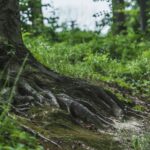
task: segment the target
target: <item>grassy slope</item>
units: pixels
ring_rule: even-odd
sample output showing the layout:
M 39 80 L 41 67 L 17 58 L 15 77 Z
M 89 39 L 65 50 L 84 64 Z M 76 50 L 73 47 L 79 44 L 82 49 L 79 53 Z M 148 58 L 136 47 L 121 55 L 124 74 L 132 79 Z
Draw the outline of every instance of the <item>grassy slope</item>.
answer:
M 60 42 L 50 43 L 48 39 L 41 36 L 34 38 L 29 38 L 26 33 L 24 37 L 26 45 L 27 45 L 37 59 L 50 68 L 62 74 L 75 77 L 80 78 L 86 79 L 92 81 L 102 81 L 106 82 L 110 84 L 117 85 L 128 90 L 129 88 L 130 93 L 133 96 L 137 95 L 141 98 L 145 100 L 150 100 L 150 87 L 150 50 L 149 48 L 150 42 L 146 40 L 145 41 L 138 37 L 138 35 L 133 34 L 125 36 L 119 35 L 115 37 L 110 36 L 104 37 L 100 37 L 92 33 L 88 32 L 75 32 L 71 33 L 67 32 L 65 33 L 60 33 L 59 38 Z

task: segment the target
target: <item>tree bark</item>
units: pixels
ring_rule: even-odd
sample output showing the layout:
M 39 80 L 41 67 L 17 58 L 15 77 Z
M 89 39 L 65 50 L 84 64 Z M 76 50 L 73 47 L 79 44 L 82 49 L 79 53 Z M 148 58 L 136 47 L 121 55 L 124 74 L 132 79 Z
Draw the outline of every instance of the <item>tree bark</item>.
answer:
M 0 43 L 3 43 L 4 41 L 15 46 L 18 45 L 23 44 L 23 42 L 21 32 L 20 21 L 19 8 L 19 4 L 17 0 L 0 0 Z

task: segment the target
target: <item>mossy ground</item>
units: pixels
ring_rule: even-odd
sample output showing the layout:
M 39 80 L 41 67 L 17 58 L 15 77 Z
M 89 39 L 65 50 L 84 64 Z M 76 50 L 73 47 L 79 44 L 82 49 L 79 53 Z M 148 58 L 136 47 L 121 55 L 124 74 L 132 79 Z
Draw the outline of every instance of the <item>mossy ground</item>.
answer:
M 23 118 L 18 118 L 19 122 L 21 122 L 27 126 L 42 134 L 46 137 L 55 141 L 61 146 L 63 150 L 69 150 L 73 149 L 73 147 L 78 150 L 84 150 L 86 146 L 87 147 L 93 148 L 99 150 L 120 150 L 121 148 L 119 144 L 113 140 L 113 137 L 108 134 L 96 132 L 80 126 L 74 123 L 72 119 L 69 115 L 69 114 L 63 111 L 51 107 L 43 106 L 42 108 L 34 107 L 27 113 L 30 117 L 32 121 L 29 121 Z M 54 145 L 50 143 L 47 143 L 43 141 L 42 144 L 46 149 L 46 147 L 52 150 L 57 150 L 58 148 Z

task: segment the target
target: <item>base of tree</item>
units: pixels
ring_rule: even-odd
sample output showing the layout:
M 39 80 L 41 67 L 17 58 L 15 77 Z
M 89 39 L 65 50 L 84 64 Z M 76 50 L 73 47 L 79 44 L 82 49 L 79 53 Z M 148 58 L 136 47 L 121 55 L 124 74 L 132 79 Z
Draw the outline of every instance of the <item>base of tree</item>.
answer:
M 2 90 L 2 97 L 7 100 L 13 94 L 11 101 L 12 105 L 16 107 L 19 112 L 26 113 L 26 111 L 30 109 L 30 107 L 37 105 L 38 106 L 46 105 L 51 106 L 62 109 L 68 112 L 75 121 L 80 124 L 81 122 L 88 123 L 92 124 L 99 128 L 114 128 L 113 118 L 119 120 L 125 118 L 129 113 L 136 116 L 140 116 L 133 110 L 117 99 L 115 95 L 101 87 L 89 84 L 85 81 L 62 76 L 54 72 L 49 70 L 38 63 L 36 65 L 32 65 L 28 59 L 25 65 L 20 63 L 20 59 L 18 59 L 19 56 L 14 55 L 10 58 L 8 54 L 1 53 L 0 60 L 1 77 L 0 81 L 2 86 L 0 87 Z M 39 65 L 41 67 L 36 67 Z

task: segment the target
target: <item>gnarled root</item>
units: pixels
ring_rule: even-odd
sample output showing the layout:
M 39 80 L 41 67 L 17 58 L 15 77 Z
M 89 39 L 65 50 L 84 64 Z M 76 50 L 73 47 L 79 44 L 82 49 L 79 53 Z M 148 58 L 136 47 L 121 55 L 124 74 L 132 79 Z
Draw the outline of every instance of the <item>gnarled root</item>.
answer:
M 13 98 L 13 104 L 18 111 L 25 113 L 29 110 L 31 106 L 36 105 L 40 106 L 47 105 L 58 108 L 63 109 L 69 113 L 74 119 L 78 119 L 84 122 L 94 124 L 98 127 L 105 128 L 109 127 L 113 127 L 113 123 L 112 119 L 114 118 L 118 119 L 123 117 L 125 114 L 124 108 L 124 104 L 118 101 L 116 97 L 111 93 L 97 86 L 91 85 L 86 82 L 80 80 L 76 80 L 66 77 L 58 76 L 60 75 L 55 73 L 53 74 L 50 70 L 50 75 L 46 69 L 46 72 L 42 72 L 30 66 L 30 69 L 24 69 L 24 71 L 20 77 L 15 89 L 15 94 Z M 12 81 L 17 75 L 17 72 L 14 72 L 18 69 L 13 70 L 13 68 L 9 66 L 8 73 L 10 77 L 10 83 L 12 84 L 7 84 L 9 90 L 13 86 Z M 16 66 L 18 68 L 18 62 Z M 56 80 L 59 78 L 61 80 Z M 4 76 L 2 79 L 4 80 Z
M 95 114 L 91 111 L 85 106 L 82 104 L 78 102 L 72 98 L 65 94 L 58 94 L 57 97 L 59 103 L 62 109 L 64 109 L 69 112 L 72 116 L 74 118 L 82 120 L 86 122 L 95 124 L 97 126 L 104 128 L 109 127 L 107 126 L 111 127 L 113 126 L 110 122 L 106 121 L 104 117 L 103 116 L 99 116 Z

